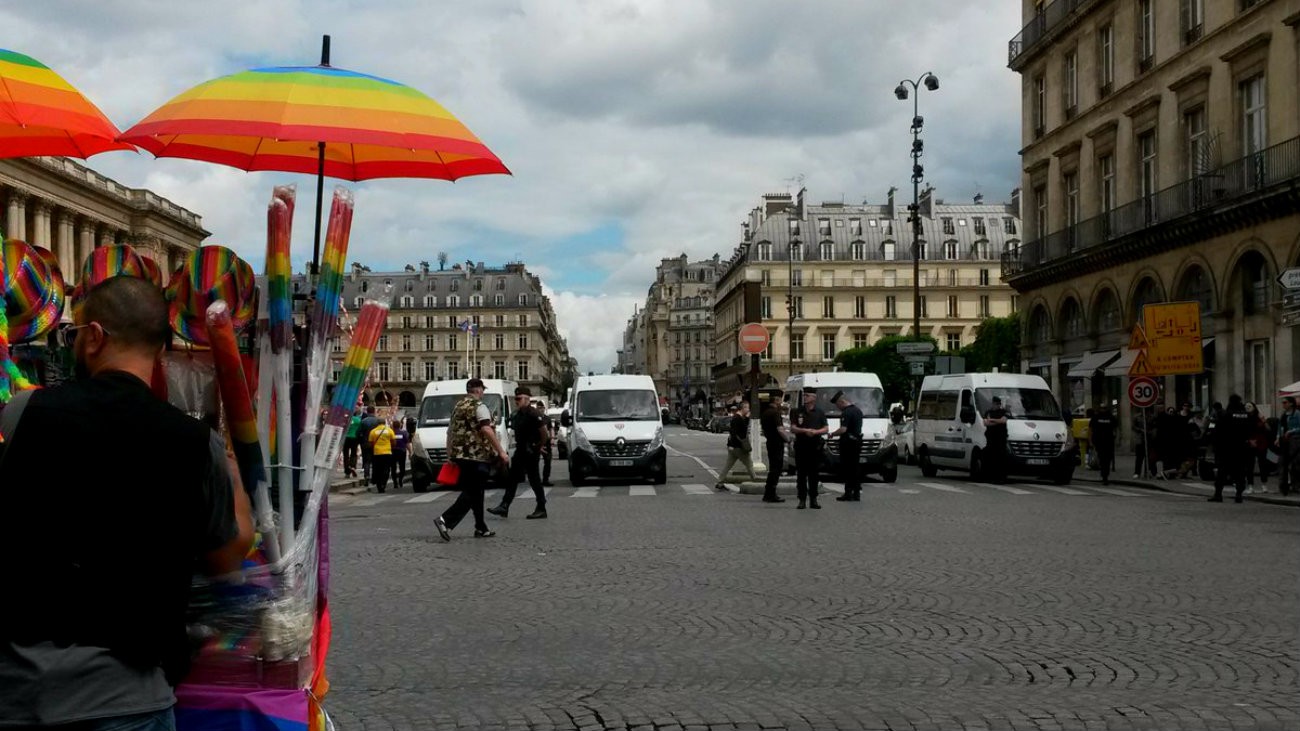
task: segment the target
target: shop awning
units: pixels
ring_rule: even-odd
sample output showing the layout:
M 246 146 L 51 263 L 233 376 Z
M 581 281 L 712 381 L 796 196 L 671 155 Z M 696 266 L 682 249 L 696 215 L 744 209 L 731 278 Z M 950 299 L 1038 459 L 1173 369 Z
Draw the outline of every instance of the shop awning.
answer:
M 1089 378 L 1094 376 L 1096 371 L 1101 369 L 1108 365 L 1120 355 L 1120 350 L 1107 350 L 1088 354 L 1067 372 L 1067 377 L 1076 378 Z
M 1127 376 L 1129 370 L 1140 351 L 1123 348 L 1120 352 L 1118 359 L 1105 366 L 1104 375 L 1109 377 L 1114 376 Z

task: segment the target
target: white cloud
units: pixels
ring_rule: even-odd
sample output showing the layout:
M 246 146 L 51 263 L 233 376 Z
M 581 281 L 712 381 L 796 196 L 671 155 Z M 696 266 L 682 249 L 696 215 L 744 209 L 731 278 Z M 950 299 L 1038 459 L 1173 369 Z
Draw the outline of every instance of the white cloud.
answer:
M 627 319 L 640 298 L 630 296 L 584 295 L 568 292 L 548 292 L 557 316 L 560 332 L 567 340 L 571 355 L 578 359 L 580 372 L 607 373 L 615 363 L 617 350 L 622 347 L 622 337 Z

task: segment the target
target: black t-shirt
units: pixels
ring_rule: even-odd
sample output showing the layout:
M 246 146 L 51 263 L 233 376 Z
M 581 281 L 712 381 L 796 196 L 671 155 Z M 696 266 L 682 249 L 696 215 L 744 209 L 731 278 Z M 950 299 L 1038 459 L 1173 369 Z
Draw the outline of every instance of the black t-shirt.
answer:
M 828 426 L 826 415 L 820 409 L 815 407 L 810 412 L 804 406 L 791 414 L 791 425 L 806 429 L 819 429 Z M 811 436 L 802 434 L 796 434 L 796 446 L 803 447 L 813 446 L 820 443 L 824 435 Z
M 986 437 L 987 441 L 1005 443 L 1008 438 L 1008 430 L 1006 424 L 999 424 L 986 426 Z M 986 414 L 986 418 L 993 419 L 999 419 L 1006 418 L 1007 414 L 1004 408 L 1000 407 L 993 407 Z
M 541 436 L 540 432 L 542 421 L 541 417 L 535 409 L 530 406 L 516 411 L 512 418 L 511 425 L 514 431 L 515 444 L 518 449 L 535 450 L 540 446 Z
M 727 444 L 728 448 L 741 448 L 743 444 L 748 443 L 749 423 L 749 418 L 738 413 L 732 415 L 729 425 L 729 438 Z
M 769 442 L 783 443 L 784 440 L 780 432 L 782 425 L 782 416 L 778 408 L 771 406 L 763 411 L 760 419 L 763 437 Z
M 1096 414 L 1089 420 L 1089 438 L 1095 444 L 1100 445 L 1113 446 L 1117 427 L 1117 421 L 1115 416 L 1108 414 Z
M 842 436 L 856 440 L 862 439 L 863 414 L 856 404 L 851 404 L 843 410 L 841 418 L 841 424 L 846 430 Z
M 1230 408 L 1220 418 L 1215 428 L 1215 443 L 1225 448 L 1234 448 L 1244 446 L 1245 442 L 1251 431 L 1251 418 L 1249 413 L 1242 408 Z

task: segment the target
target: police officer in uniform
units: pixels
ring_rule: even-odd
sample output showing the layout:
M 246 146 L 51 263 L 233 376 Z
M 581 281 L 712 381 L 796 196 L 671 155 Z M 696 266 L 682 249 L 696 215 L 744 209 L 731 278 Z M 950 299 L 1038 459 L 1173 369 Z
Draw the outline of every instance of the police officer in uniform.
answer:
M 816 388 L 806 386 L 803 390 L 803 406 L 791 414 L 791 431 L 795 436 L 795 453 L 797 477 L 798 509 L 809 507 L 813 509 L 820 509 L 817 499 L 818 495 L 818 481 L 823 445 L 823 437 L 828 433 L 828 424 L 824 412 L 817 407 L 817 399 Z
M 1103 485 L 1109 485 L 1109 477 L 1114 461 L 1114 445 L 1115 435 L 1118 430 L 1117 419 L 1112 415 L 1109 404 L 1102 404 L 1099 410 L 1094 411 L 1088 427 L 1091 442 L 1095 450 Z
M 839 446 L 840 464 L 843 474 L 845 488 L 844 494 L 835 499 L 839 501 L 861 501 L 861 470 L 860 459 L 862 444 L 862 433 L 863 415 L 859 407 L 854 404 L 843 391 L 838 391 L 831 400 L 841 411 L 841 426 L 830 436 L 839 436 Z
M 768 401 L 762 411 L 760 423 L 766 447 L 768 471 L 766 479 L 763 502 L 778 503 L 786 501 L 777 495 L 777 485 L 783 471 L 785 446 L 791 437 L 784 427 L 781 406 L 773 401 Z
M 1232 393 L 1227 407 L 1217 421 L 1213 433 L 1216 474 L 1214 495 L 1208 501 L 1213 502 L 1222 502 L 1223 487 L 1231 481 L 1234 485 L 1236 492 L 1234 502 L 1242 504 L 1245 485 L 1244 461 L 1247 453 L 1251 422 L 1249 413 L 1245 409 L 1241 396 Z
M 554 487 L 550 479 L 553 459 L 552 452 L 555 440 L 556 427 L 550 416 L 545 413 L 545 409 L 541 401 L 533 401 L 532 405 L 541 417 L 547 438 L 542 447 L 542 469 L 541 478 L 543 487 Z
M 1008 439 L 1007 414 L 998 395 L 991 398 L 991 408 L 986 412 L 983 422 L 985 427 L 986 447 L 984 454 L 984 466 L 990 480 L 995 483 L 1005 482 L 1007 478 L 1007 445 Z

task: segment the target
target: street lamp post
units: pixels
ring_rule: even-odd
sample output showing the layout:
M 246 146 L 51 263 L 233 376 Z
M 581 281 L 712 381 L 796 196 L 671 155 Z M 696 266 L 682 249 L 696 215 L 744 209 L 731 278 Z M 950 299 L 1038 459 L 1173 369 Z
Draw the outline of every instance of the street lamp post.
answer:
M 928 90 L 935 91 L 939 88 L 939 79 L 931 72 L 927 72 L 914 81 L 905 79 L 899 83 L 894 91 L 898 100 L 907 100 L 909 95 L 908 85 L 913 89 L 914 112 L 911 128 L 913 139 L 911 153 L 913 161 L 911 181 L 914 189 L 913 203 L 909 207 L 910 219 L 912 223 L 913 237 L 912 252 L 913 262 L 913 340 L 920 340 L 920 329 L 919 242 L 922 231 L 919 203 L 919 187 L 924 175 L 923 167 L 920 163 L 923 151 L 923 142 L 919 137 L 923 124 L 923 119 L 919 114 L 919 92 L 922 85 Z
M 787 297 L 788 327 L 787 332 L 788 344 L 789 376 L 794 376 L 794 352 L 793 348 L 794 338 L 795 306 L 793 283 L 793 256 L 795 247 L 800 243 L 798 239 L 789 235 L 792 227 L 788 224 L 799 220 L 797 210 L 793 207 L 788 207 L 785 211 L 787 215 L 787 255 L 788 265 L 787 286 L 788 290 Z

